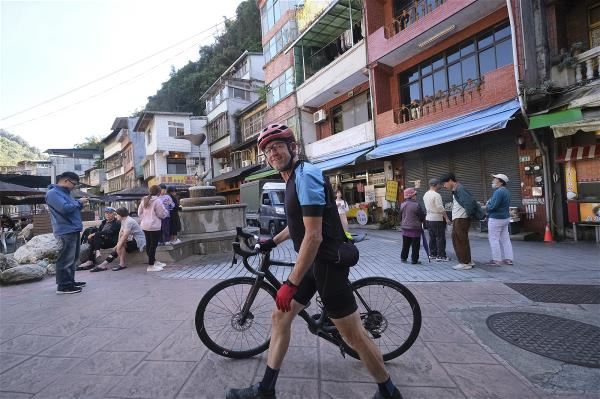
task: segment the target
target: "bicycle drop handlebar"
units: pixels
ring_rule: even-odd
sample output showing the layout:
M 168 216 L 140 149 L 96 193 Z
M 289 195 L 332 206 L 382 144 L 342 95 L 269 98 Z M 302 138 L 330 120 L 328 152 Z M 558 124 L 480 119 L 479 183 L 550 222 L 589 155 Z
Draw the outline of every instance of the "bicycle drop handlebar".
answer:
M 264 276 L 266 274 L 251 266 L 248 262 L 248 258 L 255 256 L 261 253 L 259 249 L 260 245 L 258 242 L 259 236 L 244 232 L 241 227 L 236 227 L 236 235 L 237 233 L 236 241 L 232 243 L 234 253 L 242 257 L 242 262 L 245 268 L 252 274 L 260 276 Z M 262 252 L 264 256 L 268 256 L 269 252 Z M 251 239 L 255 241 L 255 244 L 250 243 Z

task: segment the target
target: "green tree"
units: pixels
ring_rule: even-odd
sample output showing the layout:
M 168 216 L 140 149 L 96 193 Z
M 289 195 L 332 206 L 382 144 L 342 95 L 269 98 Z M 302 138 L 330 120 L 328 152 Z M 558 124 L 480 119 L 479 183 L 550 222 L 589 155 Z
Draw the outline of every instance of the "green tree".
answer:
M 26 160 L 38 160 L 47 158 L 35 147 L 30 145 L 26 140 L 3 129 L 0 129 L 0 166 L 15 166 L 19 161 Z
M 262 52 L 260 20 L 260 14 L 254 0 L 245 0 L 237 7 L 235 20 L 226 20 L 224 33 L 217 37 L 214 44 L 200 47 L 198 61 L 190 62 L 178 70 L 171 68 L 170 79 L 164 82 L 155 95 L 148 98 L 145 110 L 181 112 L 191 112 L 197 115 L 203 114 L 205 104 L 199 102 L 199 98 L 228 67 L 245 51 Z
M 76 144 L 74 147 L 76 148 L 83 149 L 96 149 L 101 150 L 104 146 L 102 142 L 101 143 L 102 138 L 98 136 L 86 136 L 83 143 Z

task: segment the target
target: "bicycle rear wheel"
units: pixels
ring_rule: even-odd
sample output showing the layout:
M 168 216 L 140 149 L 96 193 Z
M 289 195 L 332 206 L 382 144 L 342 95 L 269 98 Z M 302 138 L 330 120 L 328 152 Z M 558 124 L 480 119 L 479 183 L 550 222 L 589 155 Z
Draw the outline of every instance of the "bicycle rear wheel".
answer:
M 410 290 L 400 283 L 391 279 L 380 277 L 369 277 L 352 282 L 360 315 L 363 325 L 382 353 L 384 361 L 394 359 L 408 350 L 413 344 L 418 336 L 421 326 L 421 313 L 419 305 L 415 297 Z M 346 352 L 353 357 L 358 358 L 357 353 L 344 343 Z
M 276 291 L 273 287 L 263 281 L 251 306 L 247 319 L 242 324 L 241 319 L 241 310 L 250 291 L 256 280 L 249 277 L 239 277 L 223 281 L 211 288 L 203 297 L 198 305 L 195 317 L 196 330 L 201 340 L 210 350 L 219 355 L 232 358 L 248 358 L 265 351 L 270 344 L 271 317 Z

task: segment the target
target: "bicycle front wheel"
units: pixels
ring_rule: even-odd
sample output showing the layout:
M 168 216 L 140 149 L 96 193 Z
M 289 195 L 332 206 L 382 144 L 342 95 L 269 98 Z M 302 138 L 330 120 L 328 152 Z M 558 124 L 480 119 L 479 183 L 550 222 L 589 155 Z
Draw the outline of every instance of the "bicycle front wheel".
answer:
M 415 297 L 410 290 L 398 282 L 387 278 L 379 277 L 369 277 L 352 282 L 360 315 L 363 325 L 382 353 L 384 361 L 394 359 L 408 350 L 413 344 L 418 336 L 421 326 L 421 313 L 419 305 Z M 348 347 L 347 353 L 354 357 L 355 352 Z
M 195 317 L 196 330 L 201 340 L 210 350 L 219 355 L 232 358 L 248 358 L 263 352 L 269 347 L 271 327 L 271 317 L 276 291 L 273 287 L 263 281 L 251 306 L 248 316 L 243 320 L 241 313 L 244 304 L 256 280 L 249 277 L 239 277 L 223 281 L 211 288 L 204 296 L 198 305 Z

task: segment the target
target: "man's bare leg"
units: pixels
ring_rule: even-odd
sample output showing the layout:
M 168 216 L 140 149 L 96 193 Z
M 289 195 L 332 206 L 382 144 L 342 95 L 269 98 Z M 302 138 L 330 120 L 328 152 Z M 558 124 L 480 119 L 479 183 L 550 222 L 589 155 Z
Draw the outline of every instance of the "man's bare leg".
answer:
M 122 247 L 116 247 L 116 249 L 115 249 L 117 253 L 119 261 L 119 266 L 126 267 L 125 261 L 126 255 L 126 250 L 124 246 L 120 246 Z

